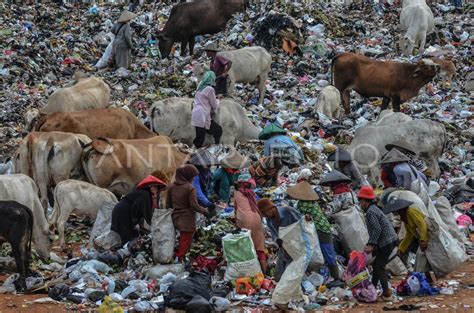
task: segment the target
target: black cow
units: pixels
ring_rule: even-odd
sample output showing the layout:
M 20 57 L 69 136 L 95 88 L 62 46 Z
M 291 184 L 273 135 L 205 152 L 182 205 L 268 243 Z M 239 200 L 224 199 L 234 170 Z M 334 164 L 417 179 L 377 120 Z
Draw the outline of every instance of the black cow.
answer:
M 29 208 L 15 201 L 0 201 L 0 244 L 7 241 L 11 244 L 13 257 L 15 258 L 16 266 L 20 276 L 18 282 L 20 290 L 26 290 L 26 283 L 25 278 L 29 276 L 29 271 L 31 252 L 31 245 L 34 221 L 32 212 Z

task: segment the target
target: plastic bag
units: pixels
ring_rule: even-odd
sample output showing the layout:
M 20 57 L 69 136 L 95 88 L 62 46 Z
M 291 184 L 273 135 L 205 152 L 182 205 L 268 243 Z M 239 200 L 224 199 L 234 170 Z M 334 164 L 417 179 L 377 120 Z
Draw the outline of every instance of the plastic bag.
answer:
M 405 265 L 402 261 L 398 256 L 396 256 L 387 264 L 386 268 L 392 275 L 399 276 L 405 275 L 409 272 L 408 271 Z
M 112 250 L 121 246 L 121 238 L 119 234 L 114 231 L 110 230 L 109 230 L 104 233 L 104 234 L 99 236 L 93 240 L 94 246 L 97 250 L 102 251 L 107 251 Z
M 315 228 L 313 222 L 308 222 L 303 218 L 298 222 L 279 229 L 279 237 L 283 242 L 283 248 L 293 260 L 286 268 L 277 285 L 273 293 L 271 300 L 272 304 L 286 304 L 292 301 L 297 301 L 301 299 L 303 295 L 301 285 L 302 279 L 313 254 L 315 245 L 318 240 Z
M 421 250 L 418 250 L 416 254 L 415 265 L 415 271 L 418 272 L 427 272 L 431 269 L 430 268 L 428 261 L 426 257 L 426 253 L 425 252 L 421 252 Z
M 354 298 L 360 301 L 369 303 L 377 301 L 377 291 L 374 285 L 370 281 L 370 277 L 367 268 L 367 254 L 357 251 L 351 252 L 349 261 L 346 270 L 343 275 L 343 278 L 351 289 Z
M 110 43 L 108 45 L 103 55 L 99 61 L 93 66 L 100 69 L 105 67 L 109 64 L 109 60 L 113 57 L 113 47 L 114 35 L 111 35 L 112 39 Z
M 340 236 L 344 248 L 347 253 L 350 254 L 350 252 L 355 250 L 362 251 L 368 241 L 369 237 L 366 225 L 361 213 L 357 210 L 356 206 L 352 206 L 347 209 L 337 212 L 332 215 L 336 223 L 336 228 Z
M 203 296 L 195 295 L 197 296 L 193 297 L 191 301 L 189 301 L 185 308 L 185 312 L 188 313 L 211 313 L 212 311 L 212 307 L 208 300 L 202 297 Z
M 218 312 L 224 312 L 228 310 L 229 310 L 231 304 L 229 300 L 225 298 L 215 296 L 211 298 L 210 303 L 215 311 Z
M 209 273 L 203 272 L 193 272 L 185 279 L 179 280 L 174 283 L 170 288 L 170 298 L 169 307 L 176 309 L 181 310 L 185 309 L 187 304 L 196 296 L 198 295 L 208 300 L 210 299 L 211 281 L 211 277 Z
M 316 271 L 320 269 L 324 264 L 324 259 L 318 238 L 317 238 L 316 243 L 314 247 L 312 256 L 308 266 L 308 271 Z M 317 232 L 316 235 L 317 236 Z
M 407 279 L 407 283 L 410 288 L 410 291 L 412 295 L 417 295 L 420 289 L 420 283 L 417 277 L 415 276 L 411 276 Z
M 446 225 L 451 235 L 456 239 L 462 243 L 467 243 L 468 241 L 462 233 L 459 228 L 454 217 L 454 213 L 448 199 L 443 196 L 436 199 L 433 203 L 435 208 Z
M 431 267 L 437 276 L 443 276 L 455 270 L 468 258 L 463 248 L 458 241 L 453 238 L 449 232 L 438 225 L 434 219 L 430 218 L 425 218 L 429 234 L 428 247 L 425 253 Z
M 227 269 L 225 273 L 225 279 L 230 281 L 242 277 L 249 277 L 254 276 L 259 273 L 261 273 L 261 269 L 249 230 L 238 234 L 228 234 L 222 238 L 224 257 L 227 262 Z
M 95 220 L 93 228 L 90 234 L 89 242 L 91 245 L 94 239 L 110 229 L 112 211 L 116 204 L 112 202 L 104 202 L 99 209 L 97 216 Z
M 101 313 L 123 313 L 124 311 L 124 309 L 118 304 L 113 301 L 112 300 L 109 296 L 105 296 L 105 297 L 102 303 L 98 309 L 98 312 Z
M 157 265 L 152 267 L 147 270 L 146 274 L 146 278 L 149 279 L 159 279 L 171 273 L 177 275 L 182 274 L 185 270 L 184 265 L 180 263 L 180 264 L 161 265 Z
M 167 264 L 173 262 L 175 239 L 175 232 L 174 225 L 172 219 L 172 210 L 166 209 L 156 209 L 153 215 L 151 224 L 152 244 L 153 258 L 156 263 Z

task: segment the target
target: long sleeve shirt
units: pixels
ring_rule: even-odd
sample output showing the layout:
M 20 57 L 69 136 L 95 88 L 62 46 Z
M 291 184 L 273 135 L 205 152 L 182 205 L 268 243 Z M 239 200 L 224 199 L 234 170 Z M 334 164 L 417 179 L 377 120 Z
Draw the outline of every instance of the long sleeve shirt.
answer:
M 278 207 L 279 216 L 279 220 L 270 219 L 266 218 L 267 225 L 271 235 L 272 239 L 274 240 L 278 239 L 278 232 L 280 227 L 285 227 L 297 222 L 302 218 L 301 214 L 293 208 L 289 207 Z
M 204 207 L 209 208 L 214 204 L 208 199 L 208 195 L 205 194 L 201 186 L 199 176 L 197 176 L 193 179 L 192 184 L 196 191 L 196 193 L 199 205 L 203 206 Z
M 215 112 L 219 106 L 219 101 L 216 97 L 214 88 L 209 86 L 200 91 L 197 91 L 195 97 L 193 105 L 191 121 L 191 125 L 197 127 L 209 129 L 211 124 L 211 114 Z
M 428 241 L 429 236 L 428 235 L 428 229 L 425 221 L 425 217 L 423 213 L 421 213 L 417 208 L 410 207 L 407 211 L 407 220 L 404 224 L 406 229 L 406 234 L 400 244 L 399 249 L 402 252 L 406 252 L 411 243 L 413 238 L 417 238 L 421 241 Z
M 368 244 L 381 248 L 399 240 L 390 221 L 386 215 L 375 205 L 371 205 L 367 210 L 365 214 L 367 227 L 368 228 L 369 238 Z

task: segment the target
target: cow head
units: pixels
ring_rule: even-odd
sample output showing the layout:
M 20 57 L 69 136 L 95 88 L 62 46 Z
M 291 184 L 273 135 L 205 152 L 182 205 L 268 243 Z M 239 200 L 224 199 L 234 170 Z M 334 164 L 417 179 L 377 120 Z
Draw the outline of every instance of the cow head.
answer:
M 406 35 L 400 38 L 399 47 L 402 52 L 403 55 L 406 56 L 410 56 L 413 52 L 415 45 L 415 41 L 412 40 L 407 36 Z
M 25 127 L 25 131 L 29 132 L 30 131 L 32 130 L 39 119 L 41 115 L 40 111 L 37 109 L 29 109 L 24 115 L 25 123 L 26 123 Z
M 428 81 L 435 77 L 439 72 L 440 70 L 440 66 L 429 59 L 423 59 L 418 62 L 414 71 L 412 77 L 413 78 L 421 77 L 424 81 L 426 78 Z
M 173 43 L 174 43 L 172 38 L 168 37 L 163 34 L 158 34 L 157 36 L 160 53 L 162 58 L 167 58 L 169 55 L 171 51 Z
M 196 63 L 193 68 L 193 72 L 196 77 L 198 81 L 198 84 L 202 79 L 204 74 L 208 69 L 203 65 L 199 63 Z

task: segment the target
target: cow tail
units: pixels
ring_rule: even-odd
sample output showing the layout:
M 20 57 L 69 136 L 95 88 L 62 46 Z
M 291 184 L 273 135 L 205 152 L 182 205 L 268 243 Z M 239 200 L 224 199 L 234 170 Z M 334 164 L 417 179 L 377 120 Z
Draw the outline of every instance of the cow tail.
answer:
M 60 207 L 58 200 L 58 188 L 55 188 L 53 193 L 54 199 L 53 213 L 49 222 L 50 226 L 52 225 L 56 225 L 58 217 L 59 217 Z
M 335 61 L 343 54 L 341 53 L 339 54 L 338 54 L 334 57 L 332 58 L 331 62 L 330 79 L 331 85 L 334 86 L 334 69 Z

